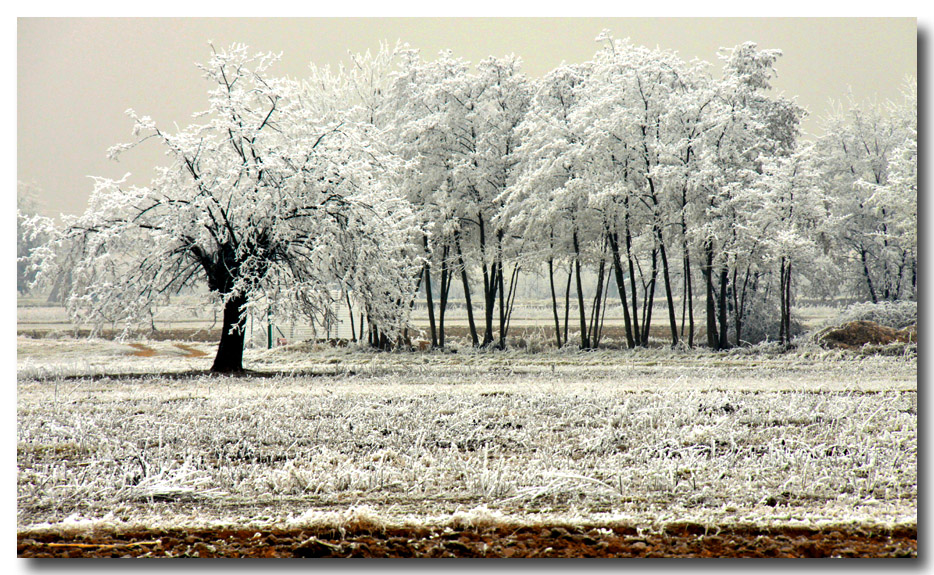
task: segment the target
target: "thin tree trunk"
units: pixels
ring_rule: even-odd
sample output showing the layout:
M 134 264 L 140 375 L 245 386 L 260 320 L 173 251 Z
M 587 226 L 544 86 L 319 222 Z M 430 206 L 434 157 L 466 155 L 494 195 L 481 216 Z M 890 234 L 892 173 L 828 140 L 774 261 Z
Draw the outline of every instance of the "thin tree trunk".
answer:
M 345 296 L 348 309 L 349 322 L 352 333 L 351 341 L 356 343 L 356 333 L 353 318 L 353 313 L 351 303 L 349 296 L 349 292 L 345 292 Z
M 657 281 L 657 274 L 658 270 L 657 263 L 658 249 L 654 248 L 652 252 L 652 263 L 650 281 L 646 287 L 643 297 L 643 314 L 642 337 L 642 346 L 648 345 L 651 322 L 651 318 L 654 304 L 654 294 Z
M 687 250 L 687 246 L 685 246 L 684 265 L 684 272 L 686 283 L 686 288 L 685 297 L 687 301 L 687 305 L 689 317 L 689 321 L 688 344 L 689 348 L 694 348 L 694 343 L 695 323 L 693 313 L 693 305 L 692 284 L 690 262 L 690 258 Z
M 736 306 L 736 315 L 737 319 L 736 334 L 736 345 L 742 345 L 743 332 L 743 328 L 746 324 L 746 297 L 749 293 L 749 266 L 746 266 L 746 272 L 743 276 L 743 288 L 740 292 L 739 300 Z M 736 292 L 736 281 L 734 278 L 733 283 L 734 287 L 732 291 Z M 753 277 L 757 276 L 760 272 L 756 272 Z
M 878 303 L 878 299 L 871 277 L 868 267 L 867 258 L 867 250 L 861 247 L 860 252 L 864 275 L 866 280 L 871 299 L 873 303 Z
M 625 220 L 625 236 L 626 250 L 630 279 L 632 306 L 632 324 L 634 338 L 637 345 L 643 345 L 639 329 L 636 279 L 633 258 L 631 248 L 631 234 L 629 224 L 628 211 Z
M 790 328 L 791 288 L 791 262 L 787 260 L 783 257 L 781 260 L 782 272 L 781 276 L 780 297 L 781 302 L 780 307 L 781 322 L 780 331 L 780 340 L 783 345 L 788 345 L 791 339 Z
M 479 341 L 475 323 L 472 305 L 471 295 L 466 267 L 460 248 L 459 238 L 455 232 L 454 241 L 458 259 L 458 264 L 461 270 L 461 277 L 465 298 L 466 308 L 470 333 L 473 347 L 479 347 Z
M 505 349 L 506 312 L 506 299 L 504 293 L 503 263 L 500 263 L 497 276 L 497 288 L 499 295 L 499 341 L 497 346 L 500 350 Z
M 783 346 L 787 340 L 787 335 L 785 331 L 785 259 L 783 256 L 779 262 L 778 291 L 779 296 L 778 301 L 779 316 L 778 331 L 778 340 Z
M 738 279 L 738 268 L 734 267 L 732 280 L 733 290 L 734 323 L 735 345 L 739 346 L 742 345 L 742 332 L 745 320 L 746 298 L 750 269 L 748 264 L 744 274 L 744 280 L 742 284 L 742 288 L 738 289 L 739 284 Z
M 485 308 L 484 312 L 485 324 L 485 330 L 482 347 L 485 347 L 494 342 L 493 331 L 493 316 L 495 308 L 496 288 L 497 284 L 496 280 L 498 272 L 498 262 L 494 261 L 489 269 L 484 266 L 484 277 L 485 291 L 484 296 Z
M 598 279 L 592 309 L 591 319 L 589 331 L 589 337 L 592 348 L 597 348 L 597 332 L 602 300 L 603 292 L 605 268 L 605 259 L 601 259 L 598 269 Z
M 686 274 L 682 274 L 682 310 L 680 328 L 680 337 L 683 342 L 685 335 L 687 315 L 687 283 L 688 279 Z
M 560 329 L 560 321 L 558 313 L 557 303 L 554 278 L 553 258 L 549 258 L 548 263 L 549 279 L 552 302 L 552 308 L 555 325 L 555 333 L 557 346 L 558 350 L 562 347 L 562 343 Z
M 618 245 L 618 239 L 615 234 L 608 234 L 610 244 L 615 277 L 619 295 L 624 315 L 625 332 L 627 341 L 627 346 L 631 349 L 635 347 L 632 330 L 631 321 L 625 289 L 625 280 L 620 259 Z
M 592 334 L 592 344 L 595 349 L 600 347 L 599 346 L 602 336 L 606 312 L 606 309 L 608 297 L 609 284 L 611 284 L 608 277 L 604 287 L 602 299 L 602 303 L 598 311 L 599 317 L 595 333 Z
M 514 304 L 517 291 L 517 285 L 520 268 L 519 262 L 517 262 L 510 277 L 509 288 L 507 291 L 506 302 L 505 323 L 501 328 L 501 343 L 502 349 L 505 349 L 506 341 L 511 320 L 511 316 L 514 309 Z
M 692 283 L 690 263 L 690 254 L 688 246 L 687 233 L 687 226 L 685 212 L 687 204 L 687 186 L 682 186 L 680 218 L 681 216 L 681 221 L 684 283 L 683 310 L 686 306 L 689 317 L 688 347 L 693 349 L 694 343 L 694 334 L 695 328 L 693 314 L 693 304 Z M 685 157 L 685 164 L 690 163 L 691 152 L 692 148 L 688 148 Z M 683 341 L 684 335 L 684 310 L 682 313 L 682 331 L 681 336 Z
M 494 341 L 493 334 L 493 314 L 495 306 L 496 283 L 497 267 L 498 262 L 495 257 L 489 269 L 486 266 L 486 238 L 485 221 L 482 213 L 478 213 L 478 220 L 481 266 L 483 274 L 484 294 L 484 300 L 485 308 L 484 312 L 485 324 L 485 329 L 482 346 L 486 347 Z
M 790 260 L 787 265 L 786 294 L 786 311 L 785 315 L 786 327 L 785 332 L 790 344 L 791 335 L 790 332 L 790 324 L 792 301 L 792 264 Z
M 729 349 L 728 337 L 727 298 L 728 267 L 724 264 L 720 271 L 720 288 L 718 305 L 719 333 L 719 349 Z
M 667 257 L 665 247 L 662 241 L 662 236 L 660 228 L 657 232 L 657 234 L 663 267 L 663 277 L 665 285 L 672 339 L 672 347 L 676 347 L 678 343 L 677 322 L 676 318 L 671 285 Z
M 785 271 L 785 260 L 783 256 L 780 260 L 780 323 L 779 340 L 782 345 L 786 344 L 785 324 L 784 317 L 785 309 L 785 284 L 786 280 Z
M 449 246 L 445 245 L 442 251 L 440 295 L 438 325 L 438 347 L 443 349 L 445 344 L 444 320 L 448 299 L 448 294 L 450 287 L 450 271 L 447 264 L 449 250 Z
M 578 237 L 576 231 L 573 234 L 573 244 L 575 252 L 575 275 L 581 332 L 581 349 L 590 349 L 590 345 L 587 328 L 581 277 L 580 268 L 580 258 Z
M 713 350 L 720 350 L 719 339 L 716 324 L 716 314 L 712 273 L 713 257 L 713 248 L 711 243 L 708 239 L 704 245 L 706 262 L 701 271 L 705 279 L 706 297 L 706 326 L 708 347 Z
M 425 282 L 426 303 L 428 312 L 430 332 L 431 346 L 433 348 L 437 347 L 438 343 L 434 311 L 432 289 L 429 264 L 426 262 L 423 267 L 423 271 Z
M 570 297 L 571 285 L 573 274 L 573 263 L 569 263 L 568 274 L 565 293 L 564 328 L 564 341 L 567 345 L 569 334 L 568 332 L 569 328 L 569 315 Z

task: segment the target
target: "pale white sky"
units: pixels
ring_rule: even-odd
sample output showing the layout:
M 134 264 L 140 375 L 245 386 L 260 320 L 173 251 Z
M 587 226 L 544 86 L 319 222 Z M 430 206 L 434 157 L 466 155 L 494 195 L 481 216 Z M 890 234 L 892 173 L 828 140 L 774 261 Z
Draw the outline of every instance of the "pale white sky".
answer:
M 309 62 L 335 64 L 346 59 L 347 52 L 378 48 L 379 42 L 403 40 L 430 57 L 446 47 L 474 63 L 485 56 L 515 53 L 523 58 L 525 72 L 537 77 L 562 62 L 579 62 L 589 59 L 599 47 L 594 38 L 604 27 L 639 44 L 676 50 L 684 57 L 711 61 L 718 68 L 717 49 L 752 39 L 762 47 L 783 49 L 775 89 L 796 99 L 812 113 L 804 128 L 813 132 L 830 99 L 843 99 L 850 88 L 858 99 L 898 97 L 901 80 L 908 74 L 917 75 L 917 24 L 915 18 L 851 19 L 727 18 L 401 18 L 395 19 L 357 18 L 306 19 L 20 18 L 17 23 L 17 178 L 37 185 L 43 192 L 44 211 L 48 214 L 83 212 L 92 184 L 88 176 L 118 177 L 132 171 L 134 183 L 147 184 L 153 164 L 166 161 L 156 146 L 130 151 L 118 163 L 105 159 L 107 147 L 130 140 L 131 121 L 123 114 L 128 107 L 153 118 L 162 126 L 189 124 L 192 113 L 205 109 L 208 87 L 193 64 L 209 57 L 208 40 L 219 46 L 241 41 L 257 51 L 284 51 L 278 73 L 304 77 Z

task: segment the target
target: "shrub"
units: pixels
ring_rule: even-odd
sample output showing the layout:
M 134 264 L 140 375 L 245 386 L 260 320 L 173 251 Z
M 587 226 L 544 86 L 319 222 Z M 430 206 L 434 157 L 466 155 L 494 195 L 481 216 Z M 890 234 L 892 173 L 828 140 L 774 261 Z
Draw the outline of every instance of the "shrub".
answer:
M 874 303 L 869 302 L 852 304 L 846 308 L 826 326 L 839 326 L 854 321 L 871 321 L 881 325 L 900 330 L 912 325 L 917 325 L 917 301 L 897 301 Z

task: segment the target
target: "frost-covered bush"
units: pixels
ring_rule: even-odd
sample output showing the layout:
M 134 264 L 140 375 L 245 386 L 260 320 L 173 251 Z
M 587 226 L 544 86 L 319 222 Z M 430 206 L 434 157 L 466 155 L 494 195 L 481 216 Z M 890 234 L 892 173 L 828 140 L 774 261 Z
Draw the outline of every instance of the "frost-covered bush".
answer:
M 753 300 L 749 304 L 749 308 L 745 315 L 740 344 L 757 344 L 768 341 L 776 341 L 780 340 L 781 322 L 781 314 L 777 302 Z M 795 337 L 805 331 L 802 323 L 792 315 L 790 322 L 790 336 Z M 734 334 L 730 333 L 731 339 Z
M 830 322 L 826 325 L 840 325 L 854 321 L 870 321 L 896 329 L 902 329 L 918 323 L 917 301 L 897 301 L 874 303 L 869 302 L 852 304 L 846 308 Z

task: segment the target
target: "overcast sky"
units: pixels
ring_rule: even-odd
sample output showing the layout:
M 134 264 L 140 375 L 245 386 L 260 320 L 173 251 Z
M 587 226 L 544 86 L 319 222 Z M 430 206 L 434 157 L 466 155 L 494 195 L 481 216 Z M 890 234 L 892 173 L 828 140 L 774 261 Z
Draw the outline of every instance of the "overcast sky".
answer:
M 89 176 L 119 177 L 131 171 L 137 184 L 147 183 L 153 163 L 167 161 L 156 146 L 129 151 L 118 163 L 105 159 L 107 147 L 131 140 L 132 122 L 123 114 L 127 107 L 154 118 L 161 126 L 188 125 L 192 113 L 206 109 L 207 85 L 193 64 L 208 59 L 208 40 L 219 46 L 241 41 L 257 51 L 283 51 L 278 73 L 304 78 L 309 62 L 332 65 L 346 60 L 346 53 L 378 48 L 380 41 L 403 40 L 429 57 L 446 48 L 473 62 L 490 55 L 518 54 L 528 75 L 539 76 L 563 62 L 585 62 L 599 47 L 593 40 L 604 27 L 637 44 L 675 50 L 683 57 L 708 60 L 718 69 L 717 49 L 752 40 L 762 48 L 782 48 L 775 90 L 795 98 L 812 113 L 804 129 L 816 134 L 818 117 L 826 113 L 830 99 L 843 100 L 850 88 L 858 100 L 896 98 L 905 75 L 917 75 L 917 27 L 915 18 L 857 19 L 693 19 L 610 18 L 486 19 L 449 18 L 417 19 L 154 19 L 85 19 L 19 18 L 17 25 L 17 179 L 36 184 L 41 190 L 45 214 L 83 212 L 92 186 Z

